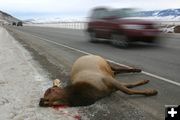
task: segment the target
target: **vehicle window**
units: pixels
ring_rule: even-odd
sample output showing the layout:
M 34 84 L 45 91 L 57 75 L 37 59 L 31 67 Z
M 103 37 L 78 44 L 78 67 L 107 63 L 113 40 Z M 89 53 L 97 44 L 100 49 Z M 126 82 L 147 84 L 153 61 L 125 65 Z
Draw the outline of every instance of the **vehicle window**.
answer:
M 134 10 L 130 9 L 117 9 L 115 10 L 111 10 L 110 14 L 112 15 L 110 16 L 115 16 L 119 18 L 130 17 L 131 17 L 135 16 L 136 12 Z
M 108 11 L 106 10 L 96 10 L 98 11 L 94 11 L 91 17 L 91 18 L 96 19 L 101 19 L 106 17 L 107 15 L 108 17 Z

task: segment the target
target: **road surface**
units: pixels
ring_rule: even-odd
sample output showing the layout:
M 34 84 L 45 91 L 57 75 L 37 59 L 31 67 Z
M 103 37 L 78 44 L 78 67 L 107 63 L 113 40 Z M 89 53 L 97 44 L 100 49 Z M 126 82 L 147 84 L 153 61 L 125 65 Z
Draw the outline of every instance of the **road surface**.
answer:
M 68 73 L 74 61 L 79 57 L 85 54 L 96 54 L 104 57 L 117 63 L 124 64 L 130 66 L 134 66 L 143 69 L 143 73 L 137 74 L 125 74 L 117 76 L 118 80 L 132 82 L 141 79 L 149 79 L 150 83 L 144 86 L 139 87 L 135 89 L 153 88 L 158 90 L 158 95 L 150 97 L 138 96 L 131 95 L 133 96 L 126 95 L 119 91 L 106 98 L 105 98 L 90 106 L 81 108 L 84 113 L 88 118 L 98 120 L 110 119 L 117 120 L 121 119 L 126 120 L 138 120 L 142 119 L 155 120 L 155 119 L 160 120 L 164 119 L 165 105 L 173 105 L 180 104 L 180 76 L 178 75 L 180 70 L 180 42 L 178 37 L 169 37 L 162 35 L 159 40 L 163 43 L 160 45 L 153 45 L 141 44 L 135 45 L 127 49 L 122 49 L 116 48 L 111 45 L 107 43 L 102 43 L 94 44 L 88 42 L 84 31 L 80 30 L 66 29 L 56 28 L 34 27 L 6 27 L 14 37 L 24 45 L 24 47 L 31 51 L 33 56 L 33 53 L 39 53 L 37 54 L 44 57 L 40 57 L 42 58 L 34 57 L 34 58 L 41 63 L 44 68 L 48 70 L 53 77 L 51 78 L 59 77 L 56 69 L 64 71 Z M 49 63 L 43 62 L 43 59 L 46 59 Z M 56 66 L 54 67 L 49 67 L 45 64 L 52 64 L 48 66 Z

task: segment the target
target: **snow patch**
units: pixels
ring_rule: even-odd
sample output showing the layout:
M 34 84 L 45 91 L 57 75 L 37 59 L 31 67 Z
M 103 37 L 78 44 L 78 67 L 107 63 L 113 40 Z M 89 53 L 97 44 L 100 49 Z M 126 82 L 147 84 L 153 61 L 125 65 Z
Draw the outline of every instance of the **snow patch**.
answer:
M 42 108 L 38 106 L 40 97 L 42 97 L 44 92 L 48 87 L 52 86 L 52 82 L 48 77 L 46 74 L 41 74 L 47 72 L 39 72 L 39 70 L 44 71 L 37 64 L 32 58 L 29 52 L 24 49 L 17 41 L 15 41 L 13 37 L 9 35 L 9 34 L 4 28 L 0 27 L 0 60 L 4 60 L 0 62 L 0 113 L 0 118 L 3 120 L 55 120 L 59 119 L 66 120 L 77 120 L 78 116 L 79 116 L 79 112 L 77 108 L 64 108 L 60 109 L 46 108 Z

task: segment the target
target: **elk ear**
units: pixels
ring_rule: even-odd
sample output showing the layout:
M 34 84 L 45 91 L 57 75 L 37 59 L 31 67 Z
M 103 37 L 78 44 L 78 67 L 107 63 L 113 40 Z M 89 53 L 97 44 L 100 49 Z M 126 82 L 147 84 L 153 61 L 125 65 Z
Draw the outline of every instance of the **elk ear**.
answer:
M 53 79 L 53 87 L 61 87 L 61 81 L 59 79 L 55 79 L 54 81 Z

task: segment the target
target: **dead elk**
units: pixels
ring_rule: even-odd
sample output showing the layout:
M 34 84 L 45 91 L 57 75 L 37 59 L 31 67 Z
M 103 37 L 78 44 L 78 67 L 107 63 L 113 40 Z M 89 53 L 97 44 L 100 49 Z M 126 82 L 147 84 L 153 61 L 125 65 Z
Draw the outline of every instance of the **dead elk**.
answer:
M 138 90 L 130 89 L 131 88 L 148 83 L 150 81 L 148 80 L 143 80 L 132 83 L 123 83 L 118 80 L 115 79 L 115 75 L 121 73 L 141 72 L 141 70 L 135 68 L 127 67 L 116 65 L 106 61 L 106 60 L 99 56 L 93 55 L 85 55 L 87 56 L 83 56 L 76 60 L 72 67 L 71 74 L 71 84 L 63 88 L 60 87 L 60 80 L 57 79 L 53 81 L 53 85 L 51 88 L 47 89 L 45 93 L 43 98 L 40 99 L 39 105 L 43 107 L 54 106 L 58 105 L 77 106 L 83 106 L 92 104 L 96 101 L 118 90 L 119 90 L 129 95 L 137 94 L 149 96 L 158 94 L 157 93 L 157 91 L 153 89 Z

